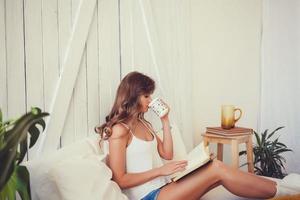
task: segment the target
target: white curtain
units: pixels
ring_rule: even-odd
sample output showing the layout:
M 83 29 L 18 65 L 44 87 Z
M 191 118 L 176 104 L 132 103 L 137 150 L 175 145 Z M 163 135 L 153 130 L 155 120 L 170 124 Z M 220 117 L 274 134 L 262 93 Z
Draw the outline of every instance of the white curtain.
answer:
M 280 140 L 289 147 L 293 149 L 293 153 L 287 153 L 283 155 L 287 160 L 286 168 L 288 172 L 296 172 L 300 173 L 300 89 L 300 0 L 264 0 L 263 7 L 263 22 L 262 57 L 262 69 L 261 78 L 262 82 L 261 99 L 261 107 L 260 130 L 268 129 L 272 130 L 279 126 L 286 126 L 280 132 Z
M 120 7 L 120 24 L 121 46 L 121 62 L 122 76 L 124 76 L 129 72 L 135 70 L 145 73 L 156 80 L 157 88 L 153 96 L 160 96 L 170 105 L 171 109 L 170 118 L 171 116 L 171 122 L 177 125 L 181 132 L 185 143 L 188 150 L 192 148 L 193 144 L 192 115 L 192 109 L 191 100 L 192 96 L 191 77 L 190 42 L 189 16 L 189 1 L 173 0 L 122 0 Z M 159 119 L 149 112 L 148 117 L 156 129 L 161 128 Z

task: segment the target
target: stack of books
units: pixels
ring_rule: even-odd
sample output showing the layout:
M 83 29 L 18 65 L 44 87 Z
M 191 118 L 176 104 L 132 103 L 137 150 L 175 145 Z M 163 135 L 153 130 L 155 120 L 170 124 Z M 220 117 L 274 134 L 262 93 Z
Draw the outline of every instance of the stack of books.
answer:
M 206 127 L 206 133 L 211 134 L 216 134 L 224 136 L 233 136 L 248 135 L 253 133 L 253 130 L 249 128 L 237 127 L 236 127 L 229 129 L 224 129 L 221 127 Z

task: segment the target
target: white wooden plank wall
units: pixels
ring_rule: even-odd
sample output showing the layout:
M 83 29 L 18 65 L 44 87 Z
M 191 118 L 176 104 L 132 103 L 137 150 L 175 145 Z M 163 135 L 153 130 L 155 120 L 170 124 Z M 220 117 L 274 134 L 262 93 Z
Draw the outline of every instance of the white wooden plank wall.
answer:
M 26 76 L 26 89 L 27 109 L 33 106 L 37 106 L 44 109 L 43 90 L 43 59 L 42 36 L 42 20 L 41 16 L 42 10 L 42 5 L 40 0 L 29 0 L 31 1 L 26 0 L 24 3 L 24 20 L 26 25 L 25 27 L 25 54 L 26 60 L 25 58 Z
M 154 72 L 153 68 L 154 64 L 153 60 L 151 57 L 151 50 L 148 43 L 147 37 L 147 33 L 145 27 L 143 18 L 143 14 L 138 0 L 127 0 L 121 3 L 121 9 L 121 43 L 122 61 L 123 65 L 122 70 L 122 77 L 126 75 L 129 72 L 134 70 L 141 71 L 153 77 L 155 77 L 153 73 Z
M 98 32 L 98 1 L 97 3 L 95 11 L 89 34 L 87 41 L 86 50 L 86 68 L 87 78 L 86 82 L 87 104 L 87 129 L 88 127 L 87 134 L 92 136 L 94 133 L 94 128 L 96 124 L 98 124 L 100 119 L 99 114 L 99 106 L 100 108 L 99 101 L 99 66 L 98 53 L 99 55 Z
M 60 71 L 62 71 L 62 67 L 64 60 L 67 47 L 69 39 L 71 35 L 72 25 L 72 0 L 66 0 L 64 1 L 59 1 L 58 9 L 59 21 L 59 36 L 60 58 Z M 63 127 L 63 132 L 61 136 L 61 146 L 67 145 L 69 142 L 67 141 L 74 141 L 75 137 L 74 108 L 74 101 L 73 97 L 72 97 L 70 101 L 69 107 L 68 110 L 68 115 L 66 119 L 64 129 Z M 73 94 L 72 96 L 74 95 L 74 91 L 73 89 Z
M 24 44 L 23 13 L 24 6 L 23 1 L 15 0 L 5 0 L 6 8 L 6 52 L 7 86 L 7 99 L 8 105 L 7 116 L 10 117 L 18 116 L 26 111 L 26 94 L 25 69 L 24 62 L 25 64 L 24 51 Z
M 88 35 L 94 14 L 96 6 L 96 0 L 84 0 L 86 1 L 81 1 L 76 12 L 73 24 L 71 35 L 68 44 L 63 64 L 63 68 L 59 83 L 52 106 L 50 111 L 52 116 L 49 121 L 47 126 L 46 133 L 46 140 L 44 140 L 42 151 L 43 154 L 47 154 L 51 153 L 56 150 L 55 145 L 59 143 L 59 139 L 62 133 L 65 122 L 70 101 L 72 97 L 74 86 L 79 75 L 80 67 L 85 48 Z
M 98 20 L 99 50 L 99 79 L 100 105 L 99 109 L 100 117 L 100 121 L 103 122 L 105 121 L 105 115 L 102 115 L 102 113 L 108 114 L 113 103 L 117 87 L 119 83 L 120 79 L 120 70 L 119 37 L 119 29 L 118 0 L 103 0 L 98 2 Z
M 121 29 L 120 33 L 121 41 L 122 67 L 122 77 L 123 77 L 130 71 L 136 70 L 135 57 L 135 51 L 134 53 L 135 46 L 135 42 L 139 42 L 135 37 L 135 33 L 133 29 L 135 25 L 135 20 L 139 20 L 140 18 L 141 17 L 137 17 L 133 11 L 135 3 L 131 0 L 124 0 L 120 2 L 120 21 Z
M 25 30 L 25 60 L 26 74 L 25 78 L 26 82 L 26 95 L 27 109 L 29 109 L 33 106 L 37 106 L 44 110 L 44 98 L 43 75 L 44 75 L 43 68 L 43 59 L 42 36 L 42 15 L 41 17 L 42 9 L 42 5 L 40 0 L 33 0 L 31 1 L 24 1 L 24 22 L 27 26 L 24 26 Z M 30 149 L 27 156 L 34 157 L 36 146 L 34 148 Z M 29 148 L 29 142 L 28 145 Z
M 124 0 L 102 0 L 97 2 L 96 9 L 91 13 L 93 17 L 86 42 L 84 52 L 81 56 L 80 68 L 73 87 L 71 100 L 67 103 L 68 107 L 62 134 L 56 132 L 57 136 L 61 135 L 60 144 L 52 144 L 58 146 L 64 146 L 94 133 L 94 126 L 100 122 L 103 123 L 113 103 L 117 87 L 121 78 L 130 71 L 137 70 L 148 74 L 156 80 L 157 84 L 163 86 L 165 91 L 164 95 L 174 100 L 179 96 L 184 96 L 185 86 L 179 85 L 178 80 L 188 81 L 188 79 L 183 79 L 188 58 L 185 38 L 189 37 L 189 27 L 184 25 L 188 18 L 188 4 L 184 4 L 185 8 L 182 7 L 179 0 L 174 4 L 170 1 L 162 2 L 158 0 L 154 1 Z M 58 83 L 59 77 L 63 75 L 63 66 L 67 48 L 70 40 L 72 28 L 80 0 L 66 0 L 62 1 L 48 0 L 19 1 L 15 0 L 0 0 L 0 45 L 6 47 L 0 49 L 1 94 L 0 105 L 6 116 L 13 117 L 25 112 L 32 106 L 39 106 L 47 111 L 50 109 Z M 189 107 L 179 107 L 182 103 L 175 101 L 169 101 L 173 109 L 173 113 L 180 117 L 176 121 L 181 121 L 187 117 L 181 114 Z M 29 159 L 35 157 L 35 150 L 29 152 Z M 183 132 L 191 132 L 185 126 Z M 186 144 L 190 145 L 190 140 L 186 140 Z M 156 91 L 162 93 L 162 88 Z M 167 84 L 165 80 L 173 82 Z M 186 32 L 180 31 L 187 28 Z M 179 70 L 173 71 L 174 67 Z M 180 91 L 175 91 L 178 87 Z M 175 85 L 176 87 L 168 88 Z
M 0 51 L 0 107 L 2 111 L 4 119 L 5 118 L 7 117 L 7 80 L 6 73 L 7 75 L 6 60 L 6 31 L 5 27 L 6 21 L 6 17 L 5 0 L 0 0 L 0 48 L 1 46 Z
M 80 0 L 66 0 L 62 1 L 46 0 L 23 1 L 13 0 L 0 0 L 0 85 L 0 105 L 5 117 L 17 117 L 29 110 L 31 106 L 38 106 L 47 111 L 50 109 L 60 76 L 62 72 L 62 67 L 74 20 Z M 79 73 L 77 77 L 62 134 L 60 146 L 66 145 L 94 133 L 94 128 L 99 122 L 103 123 L 113 102 L 117 86 L 120 80 L 119 27 L 118 0 L 102 0 L 97 3 L 92 23 L 84 52 L 82 56 Z M 29 159 L 36 157 L 36 147 L 29 152 Z
M 54 94 L 56 85 L 59 78 L 60 72 L 59 42 L 58 9 L 58 2 L 66 2 L 65 1 L 46 0 L 42 0 L 42 24 L 43 46 L 43 54 L 44 76 L 43 74 L 44 80 L 44 104 L 45 110 L 49 110 L 50 108 L 52 98 Z
M 88 135 L 87 120 L 87 76 L 86 55 L 86 46 L 85 44 L 85 49 L 81 59 L 81 62 L 78 76 L 75 84 L 74 91 L 73 99 L 74 103 L 74 116 L 75 140 L 78 140 L 83 138 L 87 136 Z M 72 23 L 74 26 L 74 21 L 80 1 L 81 0 L 72 0 L 72 15 L 73 23 Z

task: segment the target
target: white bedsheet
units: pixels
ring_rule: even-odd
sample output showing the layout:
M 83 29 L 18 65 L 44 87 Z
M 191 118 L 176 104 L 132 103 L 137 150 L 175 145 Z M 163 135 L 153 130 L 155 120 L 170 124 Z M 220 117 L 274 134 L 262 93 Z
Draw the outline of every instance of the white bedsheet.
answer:
M 86 199 L 91 200 L 95 199 L 100 200 L 124 200 L 128 199 L 121 191 L 117 184 L 111 180 L 112 173 L 103 161 L 105 157 L 99 147 L 96 139 L 88 138 L 84 140 L 63 148 L 59 150 L 50 156 L 37 160 L 25 163 L 30 172 L 30 181 L 32 196 L 32 200 L 79 200 Z M 245 198 L 238 197 L 230 193 L 224 187 L 220 186 L 208 192 L 201 200 L 245 200 Z

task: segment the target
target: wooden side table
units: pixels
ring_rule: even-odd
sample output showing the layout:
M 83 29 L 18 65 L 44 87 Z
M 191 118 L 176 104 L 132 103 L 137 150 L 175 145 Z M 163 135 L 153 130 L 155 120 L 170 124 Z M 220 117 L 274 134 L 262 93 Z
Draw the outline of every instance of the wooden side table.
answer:
M 246 145 L 247 156 L 248 172 L 253 173 L 254 173 L 253 156 L 252 137 L 253 131 L 252 131 L 244 135 L 236 136 L 225 136 L 216 134 L 206 133 L 202 134 L 205 147 L 206 146 L 208 146 L 210 142 L 211 143 L 217 143 L 217 159 L 221 161 L 223 161 L 223 144 L 230 144 L 231 146 L 231 150 L 232 166 L 235 168 L 239 168 L 239 150 L 238 145 L 241 143 L 245 143 Z

